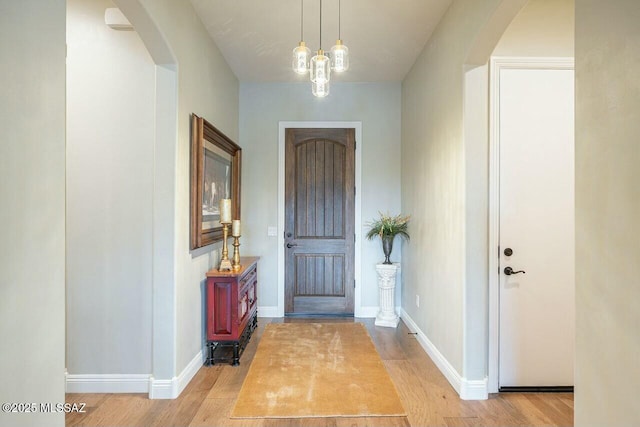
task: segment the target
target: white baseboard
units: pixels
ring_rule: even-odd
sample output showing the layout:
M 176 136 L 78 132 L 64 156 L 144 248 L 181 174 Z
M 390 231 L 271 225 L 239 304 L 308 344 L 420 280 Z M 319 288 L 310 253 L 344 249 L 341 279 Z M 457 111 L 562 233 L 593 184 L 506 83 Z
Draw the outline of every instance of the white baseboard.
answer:
M 179 394 L 177 390 L 177 377 L 171 378 L 173 379 L 157 380 L 152 377 L 150 379 L 149 395 L 149 399 L 174 399 Z
M 147 374 L 129 374 L 125 375 L 113 374 L 74 375 L 66 373 L 66 393 L 148 393 L 150 399 L 176 399 L 202 366 L 204 361 L 204 353 L 200 350 L 179 375 L 170 379 L 157 380 Z
M 284 316 L 280 313 L 279 307 L 277 306 L 258 306 L 258 317 L 275 318 Z
M 179 375 L 170 379 L 157 380 L 152 377 L 150 378 L 149 399 L 176 399 L 186 387 L 202 366 L 204 362 L 205 353 L 201 349 L 192 359 Z
M 403 308 L 401 311 L 401 317 L 409 329 L 416 334 L 417 340 L 448 381 L 463 400 L 486 400 L 488 397 L 487 378 L 480 380 L 469 380 L 461 376 L 457 371 L 417 325 Z
M 459 394 L 461 399 L 466 400 L 488 400 L 488 378 L 486 377 L 481 380 L 469 380 L 465 378 L 462 378 L 461 387 Z
M 205 350 L 203 349 L 196 354 L 189 363 L 177 377 L 177 392 L 173 398 L 177 398 L 182 392 L 197 373 L 203 365 L 205 360 Z
M 145 393 L 149 392 L 150 376 L 147 374 L 66 374 L 66 393 Z

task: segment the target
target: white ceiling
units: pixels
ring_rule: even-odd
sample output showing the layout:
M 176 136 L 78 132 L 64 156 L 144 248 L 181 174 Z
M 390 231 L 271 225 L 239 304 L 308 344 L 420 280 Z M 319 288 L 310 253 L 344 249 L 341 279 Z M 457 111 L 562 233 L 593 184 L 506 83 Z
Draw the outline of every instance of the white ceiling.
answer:
M 319 16 L 320 0 L 190 0 L 202 21 L 237 77 L 243 82 L 287 82 L 304 81 L 304 77 L 295 74 L 291 69 L 291 52 L 300 40 L 300 17 L 301 1 L 304 1 L 304 40 L 313 52 L 319 48 Z M 359 82 L 402 81 L 452 0 L 341 0 L 341 38 L 350 50 L 350 68 L 345 74 L 331 76 L 334 81 Z M 334 45 L 338 35 L 338 0 L 322 0 L 322 48 L 327 51 Z

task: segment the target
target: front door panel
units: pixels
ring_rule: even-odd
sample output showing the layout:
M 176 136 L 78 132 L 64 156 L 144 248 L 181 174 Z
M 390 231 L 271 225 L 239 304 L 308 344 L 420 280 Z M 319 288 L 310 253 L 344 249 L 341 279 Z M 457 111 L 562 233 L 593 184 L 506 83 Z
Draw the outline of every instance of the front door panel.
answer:
M 286 129 L 285 188 L 285 313 L 290 314 L 353 314 L 354 278 L 354 205 L 355 193 L 354 180 L 355 152 L 354 129 Z

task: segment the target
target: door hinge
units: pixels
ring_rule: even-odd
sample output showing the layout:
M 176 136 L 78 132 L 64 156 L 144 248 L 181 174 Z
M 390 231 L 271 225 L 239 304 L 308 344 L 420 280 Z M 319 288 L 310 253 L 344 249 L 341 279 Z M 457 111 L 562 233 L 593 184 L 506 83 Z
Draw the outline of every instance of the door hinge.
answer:
M 354 242 L 356 242 L 356 235 L 354 232 Z
M 356 288 L 356 281 L 354 278 L 354 288 Z

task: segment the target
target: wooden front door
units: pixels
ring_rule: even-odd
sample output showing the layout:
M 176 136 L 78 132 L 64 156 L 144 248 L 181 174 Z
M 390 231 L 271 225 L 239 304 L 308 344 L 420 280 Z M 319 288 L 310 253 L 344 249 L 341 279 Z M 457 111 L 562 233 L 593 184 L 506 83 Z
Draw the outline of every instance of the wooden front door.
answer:
M 354 296 L 355 192 L 355 129 L 300 129 L 290 128 L 286 130 L 285 177 L 285 314 L 354 314 Z

